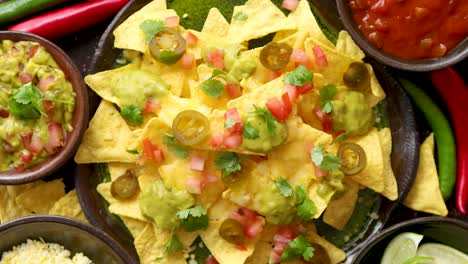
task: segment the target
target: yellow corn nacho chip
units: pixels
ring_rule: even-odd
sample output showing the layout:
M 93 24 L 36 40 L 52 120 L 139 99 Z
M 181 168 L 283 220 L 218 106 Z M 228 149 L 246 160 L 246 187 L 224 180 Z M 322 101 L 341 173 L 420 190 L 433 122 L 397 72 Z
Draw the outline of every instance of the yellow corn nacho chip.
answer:
M 110 204 L 108 208 L 110 212 L 118 215 L 128 217 L 142 221 L 148 221 L 148 219 L 144 217 L 141 212 L 138 200 L 139 194 L 136 195 L 128 199 L 124 200 L 119 200 L 113 197 L 110 190 L 111 186 L 110 182 L 106 183 L 102 183 L 97 186 L 97 190 L 100 195 Z
M 252 39 L 256 39 L 278 31 L 295 29 L 296 25 L 282 13 L 282 11 L 275 6 L 270 0 L 249 0 L 242 6 L 235 6 L 233 13 L 234 15 L 240 12 L 244 14 L 248 17 L 246 20 L 240 20 L 232 19 L 228 34 L 226 38 L 236 43 L 241 43 Z
M 45 182 L 38 185 L 28 190 L 23 192 L 16 197 L 15 201 L 17 205 L 36 214 L 47 214 L 57 201 L 65 195 L 65 186 L 61 179 L 57 179 L 49 182 Z
M 336 51 L 345 55 L 357 61 L 360 61 L 364 59 L 365 55 L 365 54 L 355 43 L 347 31 L 340 31 L 338 37 L 336 47 Z
M 85 216 L 78 199 L 77 195 L 76 190 L 72 190 L 64 196 L 57 201 L 49 211 L 48 214 L 53 215 L 58 215 L 67 217 L 75 219 L 84 222 L 89 222 Z
M 228 33 L 229 28 L 230 24 L 228 22 L 222 14 L 217 8 L 211 8 L 208 14 L 202 29 L 201 33 L 206 36 L 208 36 L 215 39 L 217 38 L 221 39 L 225 37 Z
M 259 240 L 256 244 L 253 252 L 251 256 L 248 257 L 244 263 L 245 264 L 253 264 L 264 263 L 268 263 L 270 256 L 272 248 L 272 243 L 268 241 Z
M 346 259 L 346 255 L 343 251 L 332 244 L 325 239 L 314 233 L 310 233 L 308 236 L 311 241 L 316 243 L 322 246 L 326 251 L 327 252 L 330 259 L 331 263 L 335 264 L 340 263 Z
M 343 193 L 335 194 L 336 198 L 333 197 L 324 212 L 323 221 L 338 230 L 342 230 L 348 222 L 352 215 L 358 198 L 359 185 L 351 180 L 345 182 L 345 189 Z
M 434 158 L 434 138 L 433 133 L 423 142 L 420 148 L 420 159 L 417 174 L 415 180 L 411 189 L 403 203 L 406 206 L 414 210 L 425 212 L 437 215 L 446 216 L 448 211 L 439 188 L 439 184 L 437 170 Z
M 383 159 L 382 148 L 380 142 L 379 135 L 376 128 L 373 128 L 369 133 L 363 136 L 356 138 L 350 138 L 349 141 L 357 144 L 362 147 L 366 154 L 367 160 L 367 165 L 362 171 L 355 175 L 346 176 L 348 177 L 356 182 L 373 190 L 379 193 L 383 192 L 384 188 L 384 180 L 383 176 L 384 164 Z
M 112 104 L 112 103 L 102 100 L 84 135 L 82 142 L 75 156 L 75 162 L 80 163 L 119 162 L 134 162 L 138 157 L 127 152 L 128 149 L 133 149 L 132 144 L 137 137 L 137 134 L 131 132 L 130 128 Z
M 126 227 L 134 238 L 135 238 L 144 231 L 145 228 L 147 224 L 151 223 L 149 222 L 143 221 L 135 219 L 128 217 L 123 216 L 119 216 L 120 218 L 124 223 Z
M 8 193 L 7 188 L 8 186 L 1 185 L 0 188 L 0 223 L 4 223 L 11 220 L 21 217 L 26 216 L 31 214 L 31 212 L 27 210 L 16 205 L 15 200 L 15 196 L 12 196 Z
M 382 149 L 383 156 L 384 162 L 383 176 L 384 180 L 384 189 L 381 194 L 388 198 L 388 199 L 393 201 L 398 198 L 398 188 L 396 179 L 391 166 L 391 162 L 392 142 L 391 132 L 389 128 L 385 128 L 379 131 L 379 137 Z

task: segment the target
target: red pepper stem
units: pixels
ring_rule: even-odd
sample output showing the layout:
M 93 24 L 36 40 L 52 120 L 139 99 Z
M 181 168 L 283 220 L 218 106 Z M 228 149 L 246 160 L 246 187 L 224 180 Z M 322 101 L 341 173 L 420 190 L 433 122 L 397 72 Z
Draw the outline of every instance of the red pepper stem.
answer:
M 466 106 L 466 102 L 468 102 L 468 88 L 462 79 L 453 68 L 449 67 L 431 73 L 431 79 L 434 85 L 442 97 L 450 112 L 451 117 L 455 132 L 457 148 L 457 174 L 456 197 L 456 208 L 462 215 L 466 215 L 468 213 L 467 209 L 468 201 L 468 136 L 468 112 Z

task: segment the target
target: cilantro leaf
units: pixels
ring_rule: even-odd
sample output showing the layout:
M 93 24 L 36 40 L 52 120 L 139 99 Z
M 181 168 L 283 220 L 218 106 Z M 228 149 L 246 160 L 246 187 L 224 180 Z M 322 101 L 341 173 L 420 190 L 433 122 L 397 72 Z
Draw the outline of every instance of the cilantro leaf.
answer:
M 333 143 L 339 143 L 343 141 L 349 136 L 349 132 L 347 132 L 340 134 L 340 135 L 335 138 L 334 137 Z
M 224 123 L 224 128 L 230 128 L 234 127 L 234 126 L 236 123 L 233 119 L 227 118 Z
M 36 119 L 40 117 L 42 108 L 43 108 L 43 103 L 41 91 L 32 83 L 28 83 L 20 87 L 9 99 L 9 109 L 12 115 L 24 119 Z
M 300 186 L 296 186 L 295 190 L 296 198 L 296 204 L 300 204 L 303 203 L 306 198 L 306 196 L 305 187 L 301 185 Z
M 149 44 L 153 37 L 158 33 L 164 28 L 164 22 L 160 20 L 145 20 L 144 22 L 139 25 L 140 29 L 144 32 L 146 39 L 146 44 Z
M 177 252 L 183 248 L 183 246 L 182 244 L 176 235 L 172 235 L 171 237 L 166 243 L 163 250 L 164 254 Z
M 313 73 L 309 71 L 305 66 L 299 65 L 297 68 L 285 75 L 285 83 L 296 86 L 302 86 L 306 84 L 307 83 L 311 83 L 313 79 Z
M 235 20 L 244 21 L 248 19 L 248 17 L 245 13 L 241 12 L 238 12 L 234 14 L 233 17 Z
M 136 149 L 127 149 L 127 151 L 126 149 L 127 153 L 134 155 L 139 155 L 140 154 L 138 150 Z
M 281 178 L 277 180 L 276 179 L 275 183 L 278 188 L 280 191 L 281 195 L 282 195 L 285 197 L 291 197 L 293 191 L 291 185 L 284 179 Z
M 208 79 L 201 84 L 201 87 L 205 94 L 212 97 L 218 97 L 222 95 L 224 91 L 225 88 L 223 83 L 219 80 L 212 79 Z
M 250 122 L 247 122 L 244 127 L 243 132 L 243 137 L 249 139 L 255 139 L 259 137 L 259 130 L 253 126 Z
M 207 213 L 205 208 L 201 206 L 196 207 L 180 211 L 176 214 L 178 218 L 182 220 L 181 224 L 184 229 L 189 232 L 191 232 L 202 229 L 206 229 L 208 226 L 208 220 Z
M 262 107 L 258 107 L 254 106 L 256 108 L 255 109 L 254 113 L 258 115 L 264 119 L 266 123 L 268 132 L 270 135 L 271 136 L 275 136 L 276 132 L 276 129 L 275 118 L 272 114 L 268 109 Z
M 137 126 L 142 124 L 143 122 L 143 118 L 141 109 L 133 105 L 128 105 L 130 106 L 126 106 L 122 107 L 120 112 L 121 116 L 131 124 Z
M 189 148 L 179 143 L 172 135 L 166 134 L 165 134 L 163 139 L 163 143 L 167 146 L 168 150 L 172 152 L 176 157 L 180 158 L 184 158 L 184 159 L 188 157 Z
M 320 97 L 320 102 L 322 106 L 322 112 L 327 113 L 331 113 L 333 109 L 333 105 L 331 101 L 336 94 L 337 93 L 337 89 L 335 85 L 329 84 L 322 88 L 319 93 Z
M 297 215 L 305 221 L 308 221 L 313 219 L 313 217 L 317 210 L 315 203 L 308 197 L 305 197 L 304 201 L 300 204 L 297 207 Z
M 223 174 L 223 177 L 227 177 L 230 174 L 237 171 L 241 170 L 241 166 L 239 157 L 236 153 L 232 152 L 222 152 L 217 155 L 215 159 L 215 165 L 217 169 L 222 170 Z
M 305 260 L 308 261 L 313 258 L 314 253 L 314 249 L 312 245 L 309 240 L 304 237 L 304 236 L 301 235 L 286 244 L 290 247 L 285 247 L 285 248 L 281 256 L 281 261 L 287 261 L 295 259 L 301 257 Z
M 339 169 L 341 165 L 341 159 L 337 157 L 330 153 L 325 154 L 325 150 L 324 149 L 321 145 L 317 145 L 317 146 L 313 148 L 310 152 L 310 153 L 312 160 L 318 168 L 328 171 L 333 171 Z

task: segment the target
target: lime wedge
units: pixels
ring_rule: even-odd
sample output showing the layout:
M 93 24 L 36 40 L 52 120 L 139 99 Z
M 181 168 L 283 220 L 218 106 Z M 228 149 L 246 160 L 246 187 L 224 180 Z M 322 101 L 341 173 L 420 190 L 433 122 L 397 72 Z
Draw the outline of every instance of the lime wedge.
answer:
M 400 234 L 393 238 L 387 246 L 382 257 L 381 264 L 402 264 L 406 261 L 416 256 L 417 249 L 420 242 L 423 238 L 423 235 L 418 234 L 409 232 L 405 232 Z
M 468 264 L 468 255 L 460 251 L 449 246 L 437 243 L 426 243 L 421 245 L 417 251 L 417 256 L 425 256 L 434 258 L 434 263 L 443 264 Z
M 434 263 L 434 259 L 432 257 L 428 257 L 416 256 L 404 262 L 404 264 L 432 264 Z

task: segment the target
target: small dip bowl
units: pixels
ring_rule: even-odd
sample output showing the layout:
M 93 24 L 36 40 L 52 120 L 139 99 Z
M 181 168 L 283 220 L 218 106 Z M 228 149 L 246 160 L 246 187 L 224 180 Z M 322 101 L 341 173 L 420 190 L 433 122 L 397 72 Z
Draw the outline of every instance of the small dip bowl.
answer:
M 68 218 L 60 216 L 42 215 L 34 216 L 20 218 L 6 223 L 0 226 L 0 260 L 3 252 L 10 251 L 14 247 L 26 242 L 28 239 L 41 241 L 41 239 L 48 243 L 55 243 L 60 245 L 71 252 L 72 256 L 78 253 L 82 253 L 95 263 L 119 264 L 138 263 L 137 260 L 133 259 L 116 241 L 103 232 L 88 224 Z
M 44 161 L 36 165 L 21 172 L 11 171 L 6 171 L 0 172 L 0 185 L 13 184 L 22 184 L 34 181 L 46 177 L 64 165 L 72 156 L 79 144 L 88 122 L 88 96 L 87 89 L 83 81 L 81 74 L 67 54 L 54 44 L 38 36 L 27 33 L 11 31 L 0 31 L 0 41 L 6 40 L 10 40 L 14 42 L 23 41 L 29 41 L 36 42 L 43 46 L 54 59 L 60 68 L 64 73 L 66 78 L 71 84 L 76 95 L 75 100 L 75 109 L 73 114 L 72 123 L 73 128 L 72 132 L 66 134 L 64 145 L 61 150 Z
M 468 56 L 468 36 L 463 40 L 454 48 L 445 55 L 439 58 L 417 59 L 402 59 L 388 54 L 371 44 L 360 30 L 354 19 L 352 11 L 349 4 L 350 0 L 336 0 L 337 5 L 340 18 L 346 29 L 359 47 L 367 54 L 373 57 L 382 63 L 402 70 L 421 72 L 435 70 L 453 65 L 461 61 Z
M 454 248 L 468 255 L 468 223 L 463 221 L 451 218 L 435 217 L 422 217 L 399 223 L 384 230 L 378 235 L 363 247 L 363 248 L 354 258 L 352 263 L 356 264 L 363 263 L 380 263 L 385 248 L 396 235 L 406 232 L 412 232 L 423 235 L 424 237 L 420 245 L 426 242 L 431 242 L 440 243 Z

